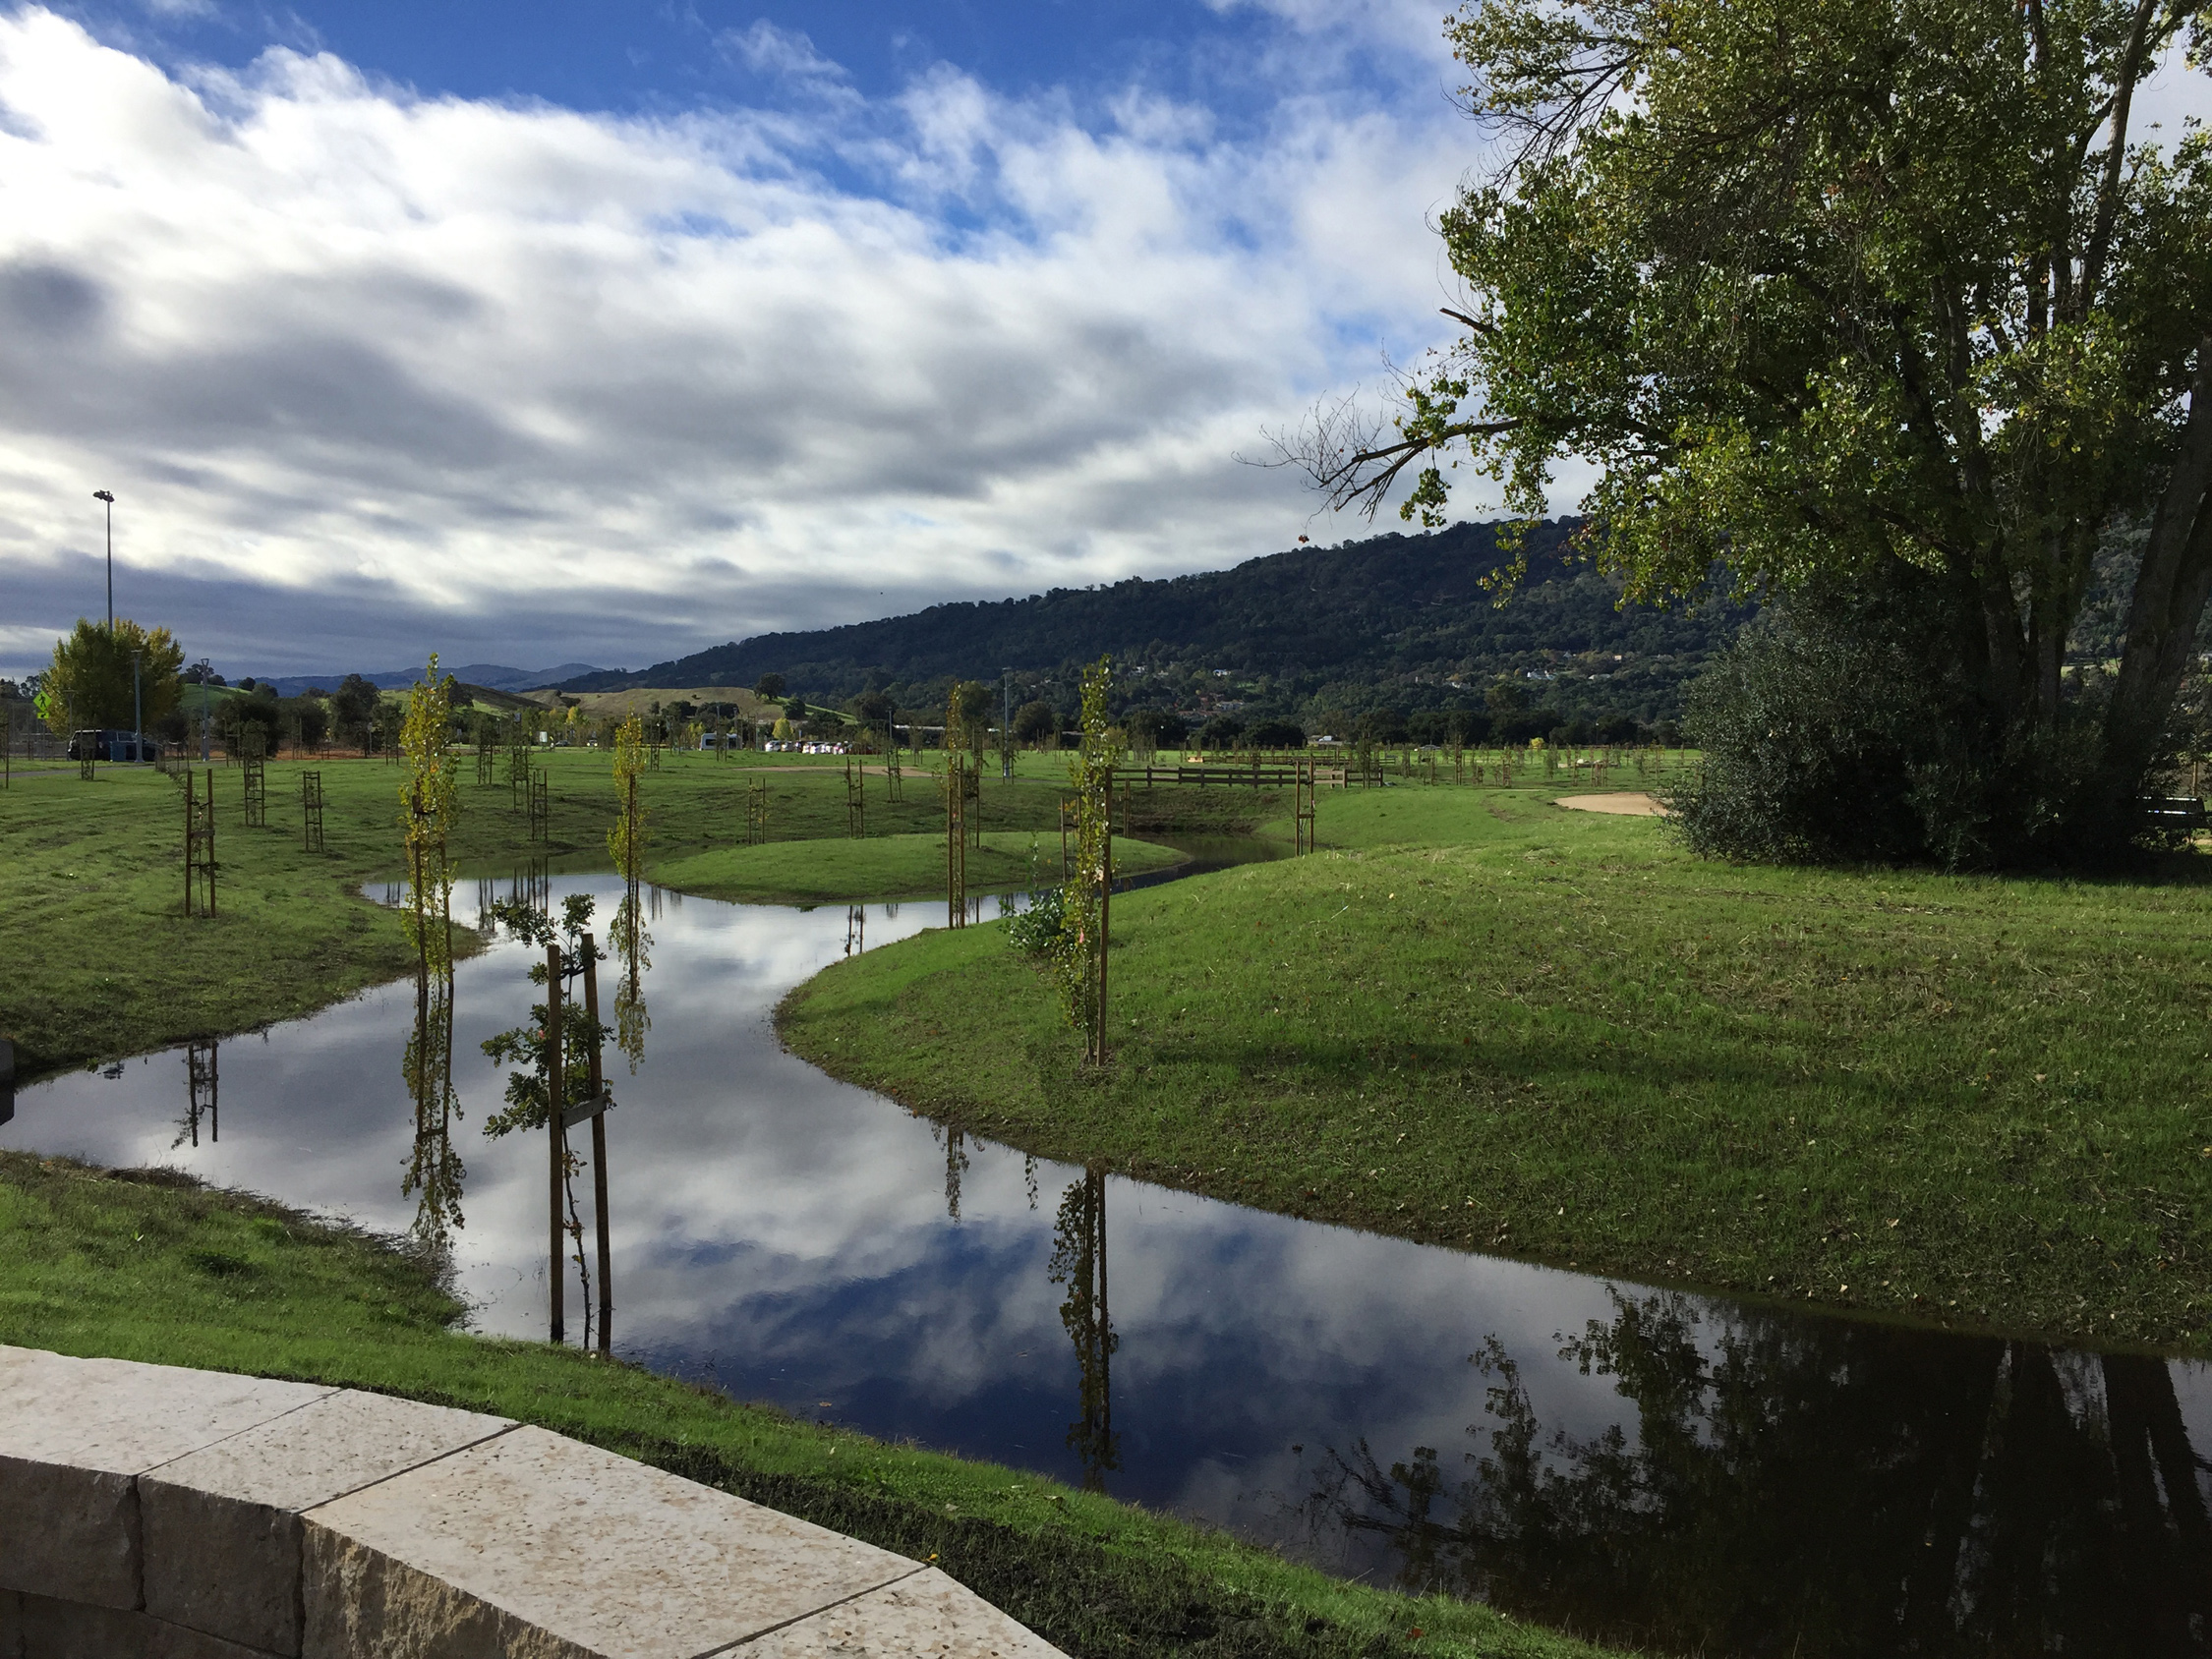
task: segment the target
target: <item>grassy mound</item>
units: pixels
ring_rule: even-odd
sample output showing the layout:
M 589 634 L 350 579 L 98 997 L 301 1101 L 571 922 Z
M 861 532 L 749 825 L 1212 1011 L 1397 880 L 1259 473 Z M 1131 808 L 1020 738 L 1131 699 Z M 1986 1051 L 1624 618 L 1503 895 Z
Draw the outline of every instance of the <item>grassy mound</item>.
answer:
M 2212 897 L 2194 857 L 2143 881 L 2099 883 L 1726 867 L 1682 854 L 1658 822 L 1558 811 L 1542 794 L 1414 786 L 1324 798 L 1321 855 L 1223 872 L 1116 900 L 1112 1067 L 1086 1076 L 1049 987 L 994 928 L 923 935 L 832 966 L 787 999 L 781 1023 L 791 1048 L 840 1075 L 1019 1148 L 1289 1213 L 1606 1273 L 2060 1337 L 2202 1348 L 2212 1344 L 2212 1121 L 2202 1097 L 2212 972 L 2202 947 Z
M 947 846 L 942 832 L 876 836 L 872 838 L 783 842 L 716 849 L 653 863 L 647 873 L 656 883 L 707 897 L 751 902 L 821 903 L 945 896 Z M 980 847 L 969 847 L 964 863 L 970 892 L 1002 891 L 1059 879 L 1059 837 L 1020 831 L 985 831 Z M 1119 836 L 1114 843 L 1117 872 L 1136 874 L 1167 867 L 1182 856 L 1172 848 Z

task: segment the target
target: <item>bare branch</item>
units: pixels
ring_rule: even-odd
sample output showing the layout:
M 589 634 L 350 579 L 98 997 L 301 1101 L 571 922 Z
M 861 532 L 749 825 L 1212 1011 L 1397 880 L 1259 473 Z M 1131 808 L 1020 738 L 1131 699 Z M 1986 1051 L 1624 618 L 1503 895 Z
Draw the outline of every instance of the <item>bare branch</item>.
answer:
M 1266 433 L 1275 458 L 1254 464 L 1269 466 L 1295 466 L 1306 473 L 1333 511 L 1355 506 L 1371 521 L 1404 469 L 1425 455 L 1441 451 L 1448 445 L 1501 434 L 1522 425 L 1518 420 L 1454 422 L 1417 436 L 1389 437 L 1396 428 L 1378 412 L 1362 409 L 1357 391 L 1331 403 L 1319 403 L 1295 433 Z

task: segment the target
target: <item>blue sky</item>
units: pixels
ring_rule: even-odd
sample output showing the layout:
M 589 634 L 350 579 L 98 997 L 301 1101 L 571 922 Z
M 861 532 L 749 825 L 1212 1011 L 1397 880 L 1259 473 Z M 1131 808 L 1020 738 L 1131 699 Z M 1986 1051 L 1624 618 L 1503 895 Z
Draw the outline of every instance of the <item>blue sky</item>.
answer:
M 1437 0 L 1157 0 L 1129 4 L 474 4 L 129 0 L 0 4 L 0 675 L 29 671 L 101 597 L 99 487 L 115 491 L 117 605 L 237 675 L 450 660 L 638 665 L 753 633 L 887 615 L 936 602 L 1221 567 L 1295 543 L 1369 534 L 1365 522 L 1324 517 L 1295 473 L 1248 465 L 1325 397 L 1385 395 L 1393 372 L 1453 335 L 1437 308 L 1461 300 L 1430 226 L 1485 151 L 1456 108 Z M 2141 100 L 2146 121 L 2205 107 L 2208 81 L 2169 69 Z M 1484 517 L 1494 501 L 1463 483 L 1455 507 Z M 1584 481 L 1566 467 L 1553 505 L 1571 508 Z
M 1388 367 L 1449 336 L 1435 309 L 1453 296 L 1428 223 L 1477 158 L 1431 0 L 1023 5 L 247 4 L 237 0 L 112 0 L 0 12 L 0 673 L 30 668 L 99 591 L 94 487 L 115 490 L 118 604 L 239 673 L 446 659 L 640 663 L 761 630 L 850 620 L 939 601 L 1213 567 L 1365 524 L 1310 523 L 1314 503 L 1292 476 L 1245 464 L 1325 394 L 1388 384 Z

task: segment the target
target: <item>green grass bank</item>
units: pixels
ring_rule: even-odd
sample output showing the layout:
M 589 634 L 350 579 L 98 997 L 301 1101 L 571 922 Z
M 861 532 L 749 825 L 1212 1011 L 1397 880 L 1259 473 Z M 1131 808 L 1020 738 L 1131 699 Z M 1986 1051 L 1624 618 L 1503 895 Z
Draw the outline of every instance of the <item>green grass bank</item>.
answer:
M 651 878 L 665 886 L 708 897 L 740 901 L 820 903 L 945 896 L 947 852 L 943 830 L 936 832 L 720 848 L 653 863 Z M 965 854 L 965 877 L 970 892 L 1002 891 L 1059 880 L 1061 853 L 1057 832 L 988 831 Z M 1166 868 L 1180 860 L 1176 849 L 1122 836 L 1115 841 L 1116 873 L 1134 875 Z
M 153 1173 L 118 1174 L 0 1152 L 0 1343 L 363 1388 L 528 1420 L 940 1566 L 1077 1659 L 1155 1655 L 1374 1659 L 1398 1653 L 1525 1659 L 1601 1659 L 1601 1649 L 1515 1624 L 1480 1605 L 1400 1595 L 1338 1581 L 1229 1538 L 1018 1470 L 877 1442 L 561 1347 L 477 1338 L 454 1329 L 462 1311 L 423 1259 L 261 1200 L 204 1189 Z
M 2212 1033 L 2206 862 L 2185 855 L 2141 880 L 2098 882 L 1729 867 L 1689 858 L 1657 822 L 1560 811 L 1543 791 L 1414 786 L 1323 795 L 1318 855 L 1196 878 L 1116 899 L 1111 1067 L 1086 1075 L 1046 980 L 994 927 L 919 936 L 834 965 L 792 994 L 779 1016 L 786 1042 L 803 1057 L 940 1118 L 1026 1150 L 1291 1214 L 1644 1280 L 2103 1344 L 2212 1347 Z

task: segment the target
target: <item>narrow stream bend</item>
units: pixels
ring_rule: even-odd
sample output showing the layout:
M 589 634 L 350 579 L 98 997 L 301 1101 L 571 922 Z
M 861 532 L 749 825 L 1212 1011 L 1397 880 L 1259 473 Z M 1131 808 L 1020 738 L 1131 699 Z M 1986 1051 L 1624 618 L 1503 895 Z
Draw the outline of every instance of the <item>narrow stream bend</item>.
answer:
M 2212 1648 L 2212 1369 L 2199 1362 L 2071 1351 L 1734 1303 L 1362 1234 L 1046 1163 L 932 1125 L 782 1053 L 768 1020 L 780 996 L 827 962 L 938 922 L 939 904 L 786 910 L 650 893 L 635 1074 L 609 1046 L 617 1109 L 608 1116 L 617 1350 L 655 1367 L 858 1429 L 1027 1467 L 1227 1526 L 1350 1576 L 1467 1595 L 1586 1634 L 1704 1654 L 2197 1654 Z M 22 1090 L 0 1144 L 115 1165 L 162 1164 L 396 1232 L 418 1221 L 416 1114 L 405 1073 L 417 1020 L 414 986 L 402 983 L 249 1038 L 166 1052 Z M 485 1140 L 504 1077 L 478 1046 L 527 1014 L 526 948 L 504 940 L 458 966 L 451 1009 L 455 1122 L 443 1179 L 461 1287 L 490 1333 L 544 1335 L 545 1163 L 538 1136 Z M 480 883 L 474 897 L 594 895 L 603 928 L 622 892 L 613 877 Z

